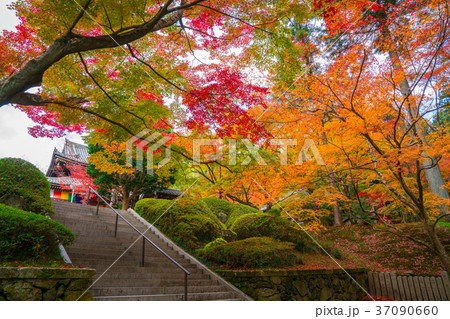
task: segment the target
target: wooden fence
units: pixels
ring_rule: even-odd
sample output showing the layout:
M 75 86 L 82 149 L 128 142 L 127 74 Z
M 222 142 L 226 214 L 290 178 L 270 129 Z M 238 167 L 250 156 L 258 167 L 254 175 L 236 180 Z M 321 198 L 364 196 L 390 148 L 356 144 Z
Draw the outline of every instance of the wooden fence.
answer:
M 419 276 L 398 276 L 393 272 L 379 273 L 381 272 L 368 272 L 369 288 L 369 293 L 373 296 L 381 296 L 400 301 L 446 301 L 450 300 L 450 284 L 447 272 L 443 271 L 440 276 L 435 277 Z

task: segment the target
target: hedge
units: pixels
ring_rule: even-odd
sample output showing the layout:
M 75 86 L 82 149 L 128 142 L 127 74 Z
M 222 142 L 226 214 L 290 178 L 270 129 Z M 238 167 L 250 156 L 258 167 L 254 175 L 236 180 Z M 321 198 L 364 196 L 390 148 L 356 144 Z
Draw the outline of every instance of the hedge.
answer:
M 74 234 L 62 225 L 57 222 L 43 216 L 29 212 L 26 212 L 15 208 L 0 204 L 0 261 L 9 261 L 36 260 L 44 256 L 51 257 L 60 257 L 59 253 L 58 244 L 69 245 L 74 241 Z
M 248 214 L 255 213 L 259 213 L 260 211 L 256 209 L 246 205 L 234 203 L 229 201 L 217 198 L 206 198 L 202 200 L 217 217 L 221 213 L 226 215 L 227 217 L 225 224 L 229 229 L 238 218 L 243 215 Z
M 48 215 L 52 216 L 54 212 L 50 197 L 50 185 L 43 173 L 32 164 L 24 160 L 16 158 L 4 158 L 0 160 L 0 202 L 23 210 L 30 211 L 37 214 L 44 215 Z M 16 206 L 17 202 L 20 204 Z
M 261 237 L 257 238 L 250 238 L 243 240 L 217 245 L 197 250 L 199 255 L 208 261 L 231 268 L 248 268 L 287 267 L 302 263 L 299 253 L 295 251 L 293 243 L 283 242 L 267 237 Z
M 236 220 L 231 228 L 231 230 L 235 232 L 238 240 L 254 237 L 269 237 L 285 241 L 295 242 L 299 232 L 298 230 L 294 229 L 290 221 L 284 218 L 264 213 L 260 213 L 256 214 L 248 214 L 241 216 Z
M 296 249 L 301 252 L 316 252 L 313 244 L 309 237 L 301 230 L 294 228 L 290 220 L 277 216 L 265 213 L 259 213 L 257 214 L 248 214 L 241 216 L 236 220 L 231 228 L 231 231 L 235 232 L 238 240 L 254 237 L 268 237 L 296 244 Z
M 222 231 L 225 227 L 210 210 L 203 201 L 193 199 L 187 197 L 183 197 L 175 201 L 160 199 L 144 199 L 139 201 L 135 206 L 135 210 L 144 218 L 151 223 L 156 222 L 155 226 L 167 235 L 179 243 L 189 248 L 198 248 L 222 235 Z

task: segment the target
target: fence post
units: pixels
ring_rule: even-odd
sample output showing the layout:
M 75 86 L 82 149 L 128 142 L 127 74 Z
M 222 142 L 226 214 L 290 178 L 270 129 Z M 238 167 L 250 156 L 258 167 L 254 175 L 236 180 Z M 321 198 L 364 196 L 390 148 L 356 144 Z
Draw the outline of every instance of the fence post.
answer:
M 118 223 L 118 216 L 116 213 L 115 231 L 115 237 L 117 237 L 117 233 Z
M 145 265 L 145 239 L 146 238 L 142 237 L 143 240 L 142 245 L 142 256 L 141 267 L 144 267 Z
M 185 278 L 184 283 L 185 287 L 184 298 L 185 301 L 188 301 L 188 276 L 186 272 L 184 274 L 185 277 L 184 280 Z

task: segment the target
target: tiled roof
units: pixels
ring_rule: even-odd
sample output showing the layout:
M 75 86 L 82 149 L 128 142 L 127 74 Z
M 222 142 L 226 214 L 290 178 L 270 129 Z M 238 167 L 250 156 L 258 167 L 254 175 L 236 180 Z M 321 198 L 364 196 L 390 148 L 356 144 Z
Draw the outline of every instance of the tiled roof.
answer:
M 86 145 L 80 144 L 70 141 L 66 139 L 64 147 L 62 151 L 61 152 L 57 151 L 56 150 L 57 154 L 58 154 L 70 159 L 87 164 L 88 163 L 87 159 L 89 154 L 88 153 L 88 149 Z
M 50 184 L 65 185 L 71 185 L 75 186 L 80 185 L 82 184 L 74 178 L 68 177 L 47 177 L 47 181 L 48 180 Z
M 175 196 L 181 196 L 183 193 L 176 189 L 166 188 L 168 189 L 163 189 L 156 192 L 159 194 L 161 194 Z

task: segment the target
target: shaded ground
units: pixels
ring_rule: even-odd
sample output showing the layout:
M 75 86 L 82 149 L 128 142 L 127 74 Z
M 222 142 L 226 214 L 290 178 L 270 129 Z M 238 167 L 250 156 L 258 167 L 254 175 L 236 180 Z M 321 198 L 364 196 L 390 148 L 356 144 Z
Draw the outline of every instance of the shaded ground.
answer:
M 350 225 L 341 227 L 329 229 L 313 236 L 327 248 L 334 260 L 324 254 L 301 254 L 305 265 L 299 265 L 282 269 L 287 270 L 327 269 L 346 268 L 367 268 L 373 271 L 387 272 L 394 271 L 400 274 L 429 275 L 438 275 L 443 270 L 438 258 L 430 252 L 424 246 L 407 239 L 385 232 L 386 227 L 379 225 L 372 226 L 354 225 Z M 417 239 L 428 242 L 427 237 L 421 229 L 419 224 L 409 224 L 405 225 L 396 225 L 406 233 Z M 438 234 L 450 254 L 450 227 L 438 227 Z M 342 253 L 342 259 L 336 258 L 333 253 L 337 249 Z M 216 269 L 228 269 L 222 266 L 211 265 Z M 233 269 L 236 270 L 250 270 L 245 268 Z
M 424 246 L 405 238 L 386 232 L 387 227 L 378 225 L 372 226 L 351 225 L 338 228 L 334 228 L 323 232 L 319 235 L 322 241 L 332 242 L 335 248 L 339 249 L 342 253 L 345 259 L 361 267 L 365 267 L 375 271 L 395 271 L 401 274 L 407 274 L 424 275 L 439 274 L 442 269 L 441 265 L 437 256 L 432 253 Z M 420 224 L 395 225 L 404 233 L 418 240 L 429 242 L 426 235 L 422 230 Z M 441 240 L 446 247 L 448 252 L 450 252 L 450 228 L 438 226 L 438 233 Z

